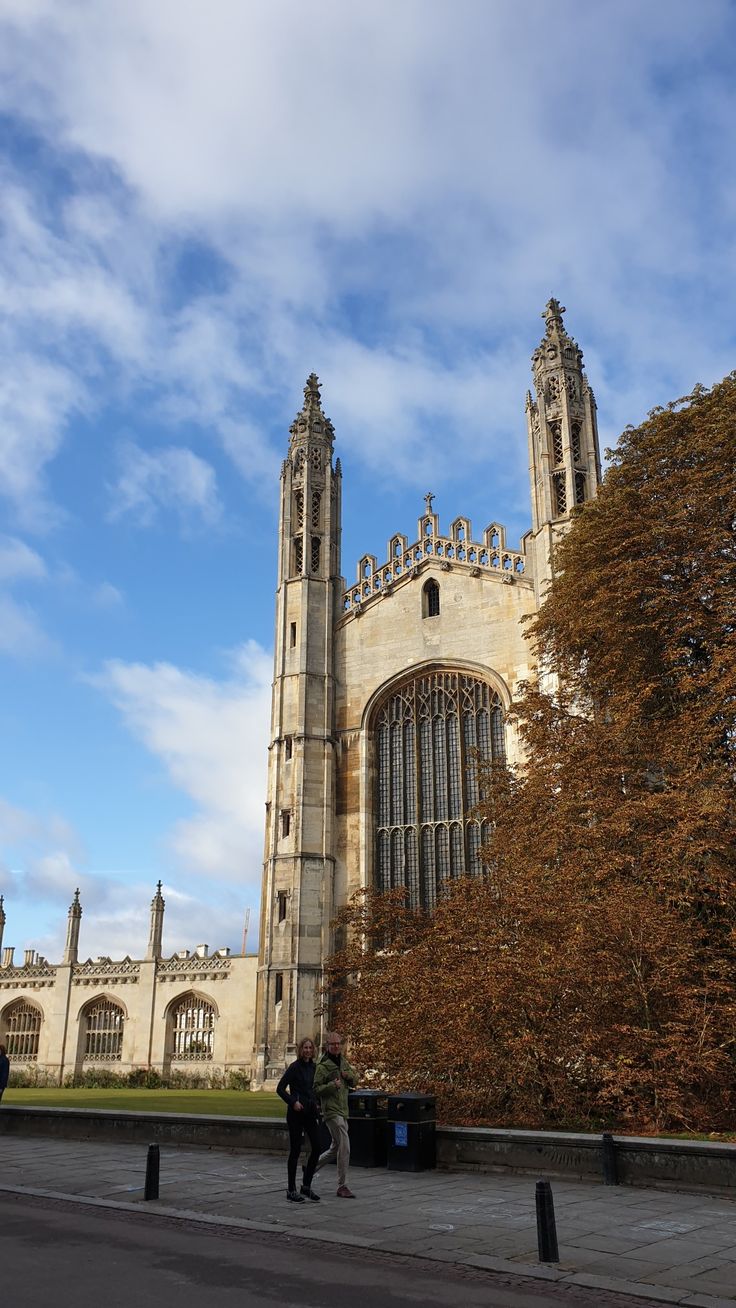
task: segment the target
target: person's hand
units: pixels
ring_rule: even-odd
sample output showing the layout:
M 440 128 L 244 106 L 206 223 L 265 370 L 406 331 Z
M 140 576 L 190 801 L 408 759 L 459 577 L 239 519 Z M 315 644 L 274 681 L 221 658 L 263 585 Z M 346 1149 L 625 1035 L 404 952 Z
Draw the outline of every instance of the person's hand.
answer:
M 338 1088 L 340 1088 L 341 1084 L 341 1080 L 340 1076 L 336 1076 L 334 1079 L 334 1085 Z
M 303 1111 L 303 1107 L 300 1101 L 298 1100 L 293 1104 L 294 1111 L 298 1112 Z

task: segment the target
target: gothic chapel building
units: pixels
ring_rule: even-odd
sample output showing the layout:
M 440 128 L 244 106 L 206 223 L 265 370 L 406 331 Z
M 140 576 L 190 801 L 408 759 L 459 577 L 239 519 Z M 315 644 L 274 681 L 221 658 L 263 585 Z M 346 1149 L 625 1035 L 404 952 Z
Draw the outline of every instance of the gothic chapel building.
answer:
M 413 539 L 398 533 L 390 539 L 385 560 L 364 554 L 349 586 L 341 575 L 341 466 L 333 457 L 334 429 L 322 409 L 317 376 L 309 376 L 282 470 L 272 712 L 253 1072 L 256 1085 L 273 1079 L 295 1054 L 299 1038 L 319 1030 L 323 960 L 332 947 L 330 923 L 338 909 L 358 887 L 406 887 L 411 903 L 431 909 L 446 879 L 479 871 L 484 831 L 473 813 L 478 797 L 474 753 L 514 763 L 520 750 L 506 716 L 518 686 L 533 670 L 521 620 L 537 610 L 553 573 L 553 545 L 569 523 L 572 510 L 595 495 L 601 476 L 595 402 L 582 367 L 582 352 L 565 330 L 562 305 L 552 298 L 545 308 L 545 334 L 532 359 L 535 397 L 526 395 L 532 522 L 517 551 L 507 547 L 503 526 L 493 520 L 476 540 L 469 519 L 457 516 L 444 532 L 429 495 Z
M 0 1034 L 15 1065 L 33 1064 L 54 1080 L 112 1063 L 123 1073 L 145 1068 L 186 1073 L 192 1062 L 204 1063 L 223 1077 L 250 1070 L 255 1087 L 272 1081 L 294 1056 L 300 1038 L 321 1028 L 323 961 L 332 949 L 331 923 L 337 909 L 360 887 L 406 887 L 411 903 L 431 909 L 447 879 L 479 871 L 484 832 L 476 816 L 475 754 L 515 762 L 520 750 L 506 716 L 519 685 L 532 671 L 522 620 L 537 611 L 553 572 L 553 547 L 575 507 L 594 497 L 601 475 L 594 399 L 582 368 L 582 352 L 564 328 L 561 305 L 552 298 L 545 308 L 545 334 L 532 359 L 535 397 L 527 396 L 532 525 L 515 551 L 508 547 L 503 526 L 493 520 L 476 539 L 468 518 L 456 517 L 444 531 L 429 494 L 414 537 L 393 535 L 384 560 L 364 554 L 350 586 L 341 575 L 341 468 L 333 456 L 334 430 L 322 410 L 317 376 L 309 376 L 282 470 L 274 670 L 259 958 L 201 946 L 162 957 L 163 902 L 160 883 L 153 901 L 146 958 L 78 960 L 81 907 L 77 893 L 70 909 L 63 962 L 54 965 L 27 949 L 22 965 L 2 943 L 5 914 L 0 896 Z

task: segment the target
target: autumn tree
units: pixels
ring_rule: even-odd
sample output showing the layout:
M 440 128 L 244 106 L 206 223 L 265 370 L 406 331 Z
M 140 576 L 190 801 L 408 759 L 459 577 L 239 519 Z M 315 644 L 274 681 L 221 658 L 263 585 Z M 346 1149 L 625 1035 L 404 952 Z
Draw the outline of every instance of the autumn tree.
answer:
M 699 389 L 623 434 L 597 500 L 580 513 L 556 553 L 556 577 L 530 632 L 541 676 L 514 706 L 527 761 L 519 775 L 485 769 L 484 815 L 492 821 L 487 878 L 455 882 L 433 916 L 411 915 L 401 906 L 370 895 L 344 910 L 345 945 L 330 963 L 343 1024 L 353 1032 L 363 1064 L 388 1082 L 436 1090 L 445 1119 L 524 1125 L 610 1125 L 640 1129 L 721 1129 L 732 1124 L 736 1098 L 736 875 L 734 786 L 736 753 L 736 375 L 709 390 Z

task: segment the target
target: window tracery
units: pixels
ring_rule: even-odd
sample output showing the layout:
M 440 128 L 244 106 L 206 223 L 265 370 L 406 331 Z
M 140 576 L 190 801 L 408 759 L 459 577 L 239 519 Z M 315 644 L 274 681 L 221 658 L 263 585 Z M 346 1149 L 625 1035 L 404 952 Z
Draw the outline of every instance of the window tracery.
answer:
M 176 1060 L 197 1061 L 207 1061 L 213 1058 L 216 1013 L 213 1005 L 191 993 L 177 1001 L 171 1011 L 173 1034 L 171 1057 Z
M 300 535 L 294 538 L 294 566 L 293 571 L 295 575 L 300 575 L 303 570 L 303 539 Z
M 553 483 L 555 503 L 555 512 L 558 517 L 563 516 L 567 511 L 567 498 L 565 477 L 565 473 L 561 472 L 553 475 Z
M 312 492 L 311 515 L 311 524 L 313 528 L 319 529 L 320 525 L 320 518 L 321 496 L 319 492 Z
M 472 813 L 479 799 L 476 755 L 502 763 L 505 757 L 504 724 L 500 698 L 487 683 L 467 673 L 438 671 L 414 677 L 392 693 L 378 709 L 373 726 L 376 771 L 375 808 L 375 883 L 380 892 L 399 885 L 407 888 L 412 907 L 434 908 L 443 883 L 468 872 L 478 876 L 482 870 L 480 850 L 486 838 L 486 824 L 475 819 Z
M 124 1013 L 120 1006 L 109 1000 L 100 1000 L 87 1009 L 85 1015 L 85 1044 L 84 1059 L 94 1061 L 117 1061 L 121 1060 L 124 1025 Z
M 571 425 L 571 438 L 573 459 L 575 463 L 580 463 L 582 458 L 581 449 L 581 438 L 580 440 L 581 431 L 580 424 L 576 422 Z
M 311 569 L 312 573 L 318 573 L 320 568 L 321 546 L 321 541 L 319 537 L 311 537 Z
M 553 461 L 556 466 L 563 463 L 563 444 L 562 427 L 560 421 L 554 421 L 549 424 L 551 438 Z
M 5 1015 L 3 1022 L 6 1034 L 7 1055 L 10 1059 L 26 1063 L 37 1061 L 40 1032 L 42 1023 L 42 1013 L 36 1006 L 25 1001 L 18 1001 L 9 1008 Z

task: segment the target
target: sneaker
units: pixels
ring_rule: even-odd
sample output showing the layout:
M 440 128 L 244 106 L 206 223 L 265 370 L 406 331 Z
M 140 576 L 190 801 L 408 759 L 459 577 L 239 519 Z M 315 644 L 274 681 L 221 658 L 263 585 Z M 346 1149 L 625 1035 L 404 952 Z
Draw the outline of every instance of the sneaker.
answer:
M 336 1193 L 337 1197 L 346 1198 L 355 1198 L 355 1195 L 350 1190 L 347 1186 L 343 1185 L 338 1188 Z
M 305 1202 L 304 1196 L 295 1190 L 288 1190 L 287 1193 L 287 1200 L 294 1202 Z
M 301 1196 L 315 1202 L 320 1202 L 320 1196 L 310 1187 L 302 1185 L 300 1192 Z

